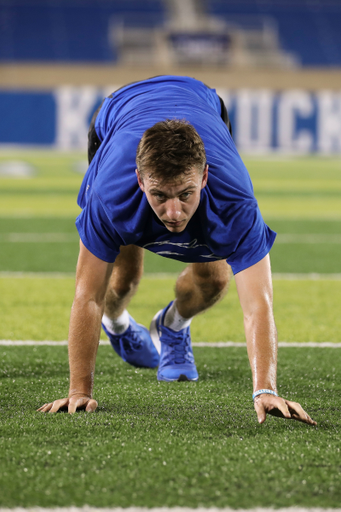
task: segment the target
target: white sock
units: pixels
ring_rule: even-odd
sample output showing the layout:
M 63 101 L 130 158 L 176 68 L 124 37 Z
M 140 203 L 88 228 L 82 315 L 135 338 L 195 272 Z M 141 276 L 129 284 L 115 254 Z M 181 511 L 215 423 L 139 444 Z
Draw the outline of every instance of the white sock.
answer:
M 173 303 L 167 311 L 163 322 L 165 326 L 177 332 L 185 328 L 189 327 L 190 324 L 192 320 L 192 318 L 187 319 L 181 316 L 178 311 L 175 302 L 173 302 Z
M 129 320 L 129 315 L 126 309 L 123 312 L 118 318 L 114 319 L 109 318 L 108 316 L 104 314 L 102 320 L 103 323 L 107 329 L 111 334 L 115 334 L 118 335 L 123 333 L 128 329 L 130 321 Z

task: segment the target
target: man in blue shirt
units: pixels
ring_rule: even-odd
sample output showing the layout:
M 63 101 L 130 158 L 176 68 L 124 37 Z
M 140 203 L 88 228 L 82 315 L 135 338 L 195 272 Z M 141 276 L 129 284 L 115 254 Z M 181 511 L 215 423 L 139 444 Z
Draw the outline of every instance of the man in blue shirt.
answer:
M 69 341 L 70 381 L 69 397 L 43 406 L 40 410 L 54 412 L 66 406 L 71 413 L 80 407 L 92 412 L 98 405 L 92 397 L 95 362 L 100 333 L 101 321 L 115 351 L 126 361 L 135 366 L 158 367 L 157 379 L 168 381 L 198 379 L 190 338 L 190 324 L 193 317 L 216 303 L 226 292 L 233 271 L 243 312 L 248 353 L 253 376 L 254 406 L 260 423 L 264 422 L 267 413 L 315 424 L 299 404 L 278 397 L 276 386 L 277 344 L 276 330 L 272 309 L 272 287 L 269 255 L 275 236 L 262 219 L 248 173 L 240 158 L 233 142 L 226 109 L 216 92 L 198 81 L 187 77 L 163 76 L 125 86 L 105 100 L 94 117 L 89 133 L 89 166 L 80 190 L 78 202 L 82 209 L 76 223 L 81 238 L 77 274 L 76 293 L 71 315 Z M 143 248 L 189 264 L 177 279 L 175 300 L 155 315 L 149 330 L 135 322 L 127 313 L 127 306 L 138 285 L 143 269 Z

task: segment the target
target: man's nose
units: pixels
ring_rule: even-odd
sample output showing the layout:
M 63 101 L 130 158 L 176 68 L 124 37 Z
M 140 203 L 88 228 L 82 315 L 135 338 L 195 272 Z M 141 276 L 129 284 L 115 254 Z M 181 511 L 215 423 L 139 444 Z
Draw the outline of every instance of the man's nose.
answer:
M 178 198 L 171 198 L 173 199 L 169 199 L 166 203 L 166 210 L 167 216 L 170 221 L 175 221 L 179 219 L 181 215 L 181 211 L 180 202 Z

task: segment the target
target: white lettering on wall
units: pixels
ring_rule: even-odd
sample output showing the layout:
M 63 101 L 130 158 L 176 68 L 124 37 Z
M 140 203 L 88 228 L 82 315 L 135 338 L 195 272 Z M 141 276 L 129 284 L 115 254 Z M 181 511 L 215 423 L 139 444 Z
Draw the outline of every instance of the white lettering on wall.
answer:
M 310 92 L 296 90 L 283 92 L 279 100 L 278 115 L 278 145 L 280 150 L 292 152 L 310 152 L 313 148 L 313 135 L 310 131 L 303 129 L 297 132 L 296 125 L 297 115 L 304 117 L 310 117 L 313 113 L 313 104 Z
M 238 147 L 242 151 L 257 153 L 277 150 L 288 152 L 308 153 L 315 150 L 325 153 L 341 153 L 341 92 L 323 91 L 317 93 L 301 90 L 291 90 L 280 92 L 265 90 L 256 90 L 244 89 L 236 91 L 220 88 L 217 92 L 224 102 L 228 112 L 232 112 L 234 120 L 233 135 Z M 56 145 L 61 149 L 85 149 L 87 145 L 87 134 L 91 115 L 98 103 L 118 88 L 119 84 L 101 88 L 89 87 L 62 87 L 54 91 L 56 102 Z M 299 119 L 305 120 L 306 128 L 300 128 Z M 278 116 L 274 117 L 273 113 L 277 108 Z M 318 116 L 314 116 L 316 107 Z
M 122 85 L 113 85 L 111 86 L 107 86 L 103 89 L 102 89 L 101 93 L 103 97 L 103 99 L 109 96 L 113 93 L 118 89 L 122 87 Z
M 267 151 L 271 148 L 272 125 L 273 93 L 268 90 L 248 90 L 244 89 L 237 93 L 237 114 L 236 118 L 237 124 L 237 137 L 238 147 L 243 151 L 262 152 Z
M 228 90 L 224 89 L 216 88 L 216 92 L 218 95 L 223 101 L 226 108 L 228 114 L 232 107 L 232 96 Z M 234 127 L 232 126 L 233 136 L 234 134 Z
M 341 93 L 336 93 L 329 91 L 323 91 L 318 94 L 318 129 L 317 127 L 318 135 L 318 148 L 321 152 L 326 153 L 341 152 Z
M 64 149 L 85 149 L 87 146 L 87 136 L 89 125 L 89 117 L 98 99 L 98 89 L 91 87 L 72 87 L 66 86 L 56 90 L 55 94 L 57 106 L 57 132 L 56 142 L 59 148 Z

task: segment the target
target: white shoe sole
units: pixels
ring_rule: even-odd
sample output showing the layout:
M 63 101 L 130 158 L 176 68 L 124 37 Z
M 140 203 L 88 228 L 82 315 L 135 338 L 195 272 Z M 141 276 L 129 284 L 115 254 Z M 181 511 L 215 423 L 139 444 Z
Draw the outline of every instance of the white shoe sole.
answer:
M 154 345 L 159 354 L 161 353 L 161 344 L 156 324 L 156 320 L 159 315 L 163 310 L 160 310 L 154 317 L 152 321 L 151 322 L 149 332 Z

